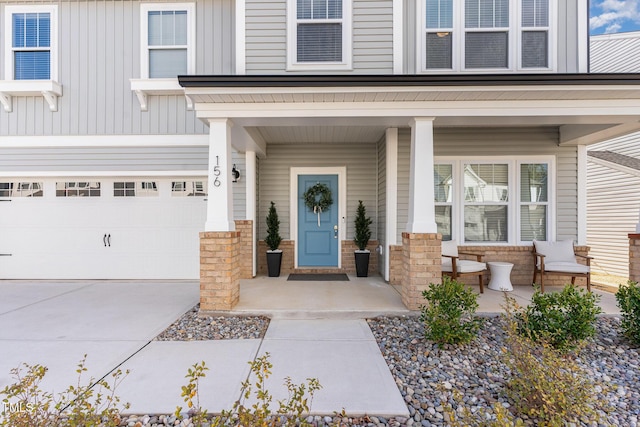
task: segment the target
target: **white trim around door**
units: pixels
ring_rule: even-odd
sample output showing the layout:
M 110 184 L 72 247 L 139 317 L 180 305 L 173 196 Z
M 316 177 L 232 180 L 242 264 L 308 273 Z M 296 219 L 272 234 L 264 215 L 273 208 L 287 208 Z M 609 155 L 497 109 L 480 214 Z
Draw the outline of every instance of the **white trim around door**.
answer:
M 293 241 L 297 244 L 298 240 L 298 203 L 297 198 L 298 188 L 298 175 L 338 175 L 338 184 L 339 188 L 338 203 L 339 228 L 338 251 L 338 268 L 342 268 L 341 258 L 342 248 L 342 242 L 346 237 L 347 198 L 346 169 L 345 165 L 340 167 L 292 167 L 290 170 L 290 235 Z M 296 249 L 294 252 L 294 267 L 298 269 L 298 254 Z

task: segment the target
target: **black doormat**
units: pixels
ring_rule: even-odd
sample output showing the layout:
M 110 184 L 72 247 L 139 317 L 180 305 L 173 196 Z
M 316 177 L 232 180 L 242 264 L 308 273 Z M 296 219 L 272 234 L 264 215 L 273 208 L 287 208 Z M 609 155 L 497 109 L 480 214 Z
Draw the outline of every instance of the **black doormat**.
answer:
M 339 273 L 337 274 L 289 274 L 287 281 L 349 281 L 348 275 Z

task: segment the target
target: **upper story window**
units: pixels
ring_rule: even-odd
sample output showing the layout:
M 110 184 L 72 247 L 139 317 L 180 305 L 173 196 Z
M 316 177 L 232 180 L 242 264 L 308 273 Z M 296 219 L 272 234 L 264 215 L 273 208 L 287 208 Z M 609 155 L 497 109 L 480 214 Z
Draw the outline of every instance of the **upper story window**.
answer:
M 351 0 L 289 0 L 288 33 L 289 46 L 288 57 L 288 68 L 294 70 L 351 69 Z
M 5 80 L 57 80 L 57 6 L 44 5 L 5 6 Z
M 141 4 L 141 36 L 142 44 L 141 53 L 141 78 L 174 78 L 180 75 L 195 73 L 195 6 L 191 3 L 164 3 L 160 4 Z
M 552 71 L 552 14 L 555 9 L 555 0 L 466 0 L 459 2 L 452 0 L 421 0 L 419 24 L 422 29 L 419 44 L 420 72 L 463 71 L 476 72 L 515 71 Z

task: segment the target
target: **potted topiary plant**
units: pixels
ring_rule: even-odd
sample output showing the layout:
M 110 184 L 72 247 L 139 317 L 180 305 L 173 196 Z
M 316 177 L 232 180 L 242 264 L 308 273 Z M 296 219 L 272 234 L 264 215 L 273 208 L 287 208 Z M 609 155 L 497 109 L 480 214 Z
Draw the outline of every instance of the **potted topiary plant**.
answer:
M 279 227 L 280 223 L 275 205 L 271 200 L 268 214 L 266 218 L 267 228 L 267 237 L 265 238 L 265 242 L 269 248 L 266 255 L 267 256 L 268 276 L 271 277 L 278 277 L 280 273 L 282 257 L 282 250 L 278 249 L 282 239 L 279 233 Z
M 356 273 L 358 277 L 367 277 L 369 264 L 370 251 L 366 249 L 368 243 L 371 236 L 370 226 L 372 222 L 371 218 L 366 217 L 366 209 L 361 199 L 359 203 L 357 210 L 355 222 L 355 231 L 354 242 L 358 248 L 355 252 Z

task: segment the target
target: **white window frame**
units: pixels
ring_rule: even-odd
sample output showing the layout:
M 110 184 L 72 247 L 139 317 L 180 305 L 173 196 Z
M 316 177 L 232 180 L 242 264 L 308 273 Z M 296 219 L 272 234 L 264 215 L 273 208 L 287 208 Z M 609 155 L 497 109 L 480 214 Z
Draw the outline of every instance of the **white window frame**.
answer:
M 196 27 L 195 14 L 196 10 L 195 3 L 144 3 L 140 5 L 140 40 L 141 46 L 140 61 L 140 71 L 141 79 L 158 80 L 163 79 L 151 79 L 149 76 L 149 55 L 148 32 L 148 14 L 152 11 L 167 11 L 186 10 L 188 27 L 187 32 L 187 74 L 195 74 L 196 68 Z M 173 78 L 169 80 L 178 80 Z
M 557 0 L 549 0 L 549 27 L 539 27 L 539 29 L 548 31 L 548 68 L 522 68 L 521 51 L 522 31 L 534 29 L 531 27 L 523 27 L 521 19 L 521 0 L 510 0 L 509 4 L 508 55 L 508 68 L 465 68 L 465 33 L 470 32 L 480 32 L 501 31 L 505 28 L 492 28 L 465 29 L 464 0 L 454 1 L 453 10 L 452 69 L 427 69 L 426 64 L 426 0 L 417 0 L 416 26 L 420 30 L 416 31 L 418 39 L 416 43 L 416 73 L 436 74 L 449 71 L 478 74 L 489 74 L 499 72 L 556 72 L 557 66 L 556 56 L 557 32 Z
M 341 21 L 342 25 L 342 61 L 338 62 L 306 62 L 302 63 L 297 61 L 297 0 L 287 0 L 287 71 L 294 71 L 335 70 L 352 70 L 352 0 L 342 0 L 342 20 L 337 20 L 333 19 L 327 20 L 313 20 L 317 22 L 336 22 Z
M 12 24 L 13 15 L 17 13 L 50 13 L 50 76 L 49 81 L 58 81 L 58 24 L 57 5 L 7 5 L 4 10 L 5 18 L 4 46 L 5 54 L 5 67 L 4 80 L 14 80 L 14 56 Z M 37 81 L 35 80 L 25 80 L 28 81 Z
M 556 161 L 555 156 L 513 156 L 435 157 L 434 164 L 448 164 L 452 166 L 453 181 L 452 185 L 453 195 L 451 229 L 452 239 L 457 240 L 462 245 L 496 246 L 531 245 L 531 241 L 521 241 L 520 215 L 521 207 L 524 203 L 520 203 L 520 164 L 535 164 L 542 163 L 548 165 L 548 193 L 546 227 L 548 240 L 555 240 L 556 232 Z M 508 238 L 506 242 L 465 242 L 464 229 L 464 183 L 463 170 L 464 164 L 508 164 L 508 184 L 509 188 L 507 209 L 508 231 Z

